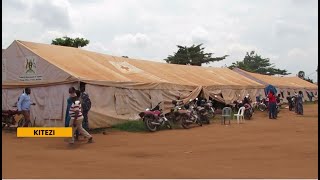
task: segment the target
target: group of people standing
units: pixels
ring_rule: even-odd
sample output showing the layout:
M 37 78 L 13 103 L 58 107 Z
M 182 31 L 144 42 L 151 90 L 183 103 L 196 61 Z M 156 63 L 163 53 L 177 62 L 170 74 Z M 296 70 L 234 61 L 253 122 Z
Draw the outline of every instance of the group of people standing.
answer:
M 89 128 L 88 113 L 90 111 L 91 107 L 91 101 L 87 92 L 85 92 L 85 87 L 84 85 L 80 86 L 80 90 L 76 90 L 74 87 L 70 87 L 69 90 L 69 97 L 67 100 L 67 106 L 65 120 L 65 127 L 72 127 L 72 133 L 73 135 L 71 139 L 70 143 L 73 144 L 75 140 L 79 140 L 79 136 L 80 134 L 84 136 L 86 138 L 88 138 L 88 142 L 91 143 L 93 138 L 92 137 L 88 132 Z
M 302 91 L 297 92 L 299 93 L 294 93 L 296 94 L 292 97 L 289 96 L 287 97 L 289 105 L 289 111 L 291 107 L 295 109 L 295 113 L 299 115 L 303 115 L 303 95 Z M 276 106 L 280 101 L 280 94 L 276 97 L 273 91 L 271 89 L 268 94 L 268 99 L 269 99 L 268 103 L 269 113 L 269 119 L 276 119 L 277 117 L 277 113 Z

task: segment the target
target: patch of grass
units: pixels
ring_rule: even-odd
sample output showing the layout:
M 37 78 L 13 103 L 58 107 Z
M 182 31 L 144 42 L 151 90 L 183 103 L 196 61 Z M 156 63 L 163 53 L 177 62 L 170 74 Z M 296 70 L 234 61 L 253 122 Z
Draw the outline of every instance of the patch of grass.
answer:
M 305 101 L 304 104 L 307 105 L 318 104 L 314 102 L 315 101 L 309 102 L 311 101 Z
M 120 131 L 136 132 L 142 132 L 146 131 L 146 130 L 145 126 L 143 122 L 139 120 L 140 121 L 128 121 L 123 123 L 117 124 L 112 126 L 113 129 L 122 130 Z

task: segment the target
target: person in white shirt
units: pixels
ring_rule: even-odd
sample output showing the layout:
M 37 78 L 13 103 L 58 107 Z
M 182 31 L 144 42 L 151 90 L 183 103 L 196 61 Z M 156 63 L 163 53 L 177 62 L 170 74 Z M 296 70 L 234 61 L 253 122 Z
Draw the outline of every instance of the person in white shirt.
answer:
M 82 126 L 83 117 L 82 112 L 81 103 L 78 97 L 76 96 L 77 97 L 72 97 L 72 104 L 69 111 L 69 114 L 71 118 L 70 125 L 72 128 L 72 134 L 74 135 L 77 129 L 82 135 L 83 135 L 88 138 L 88 143 L 91 143 L 93 139 L 92 137 Z M 73 135 L 72 138 L 70 142 L 70 144 L 73 144 L 75 139 Z

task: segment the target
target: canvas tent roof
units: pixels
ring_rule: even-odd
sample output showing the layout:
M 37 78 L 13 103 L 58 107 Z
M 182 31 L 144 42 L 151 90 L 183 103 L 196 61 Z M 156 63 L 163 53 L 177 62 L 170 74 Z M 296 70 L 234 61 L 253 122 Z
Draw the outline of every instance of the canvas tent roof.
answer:
M 206 98 L 211 98 L 224 103 L 230 103 L 249 94 L 253 96 L 263 92 L 264 85 L 241 75 L 227 68 L 218 68 L 178 65 L 126 58 L 107 55 L 76 48 L 21 41 L 14 41 L 3 53 L 2 59 L 5 64 L 3 71 L 6 77 L 2 82 L 2 106 L 9 108 L 13 105 L 25 86 L 32 87 L 31 98 L 37 102 L 37 106 L 33 107 L 32 113 L 36 115 L 39 124 L 49 124 L 50 120 L 63 120 L 65 116 L 65 109 L 69 95 L 67 89 L 72 86 L 79 88 L 78 81 L 87 82 L 86 89 L 92 102 L 92 107 L 90 111 L 90 128 L 106 127 L 120 121 L 137 120 L 139 112 L 143 111 L 148 107 L 152 107 L 162 101 L 161 108 L 168 113 L 172 107 L 172 101 L 179 96 L 185 102 L 202 95 Z
M 76 48 L 44 44 L 22 41 L 14 41 L 11 46 L 15 46 L 18 51 L 24 51 L 20 49 L 26 48 L 60 70 L 69 75 L 62 76 L 66 79 L 56 79 L 61 82 L 67 81 L 71 81 L 75 79 L 94 84 L 110 85 L 115 86 L 147 89 L 152 88 L 160 88 L 164 89 L 169 88 L 182 88 L 200 86 L 204 86 L 222 88 L 237 88 L 239 87 L 262 88 L 263 86 L 255 81 L 245 77 L 227 68 L 198 67 L 194 66 L 177 65 L 162 63 L 112 56 L 88 51 Z M 8 81 L 3 83 L 3 87 L 15 86 L 25 84 L 18 81 Z M 55 83 L 48 81 L 44 83 Z
M 234 71 L 239 73 L 251 79 L 255 80 L 260 83 L 266 85 L 270 84 L 275 86 L 279 88 L 295 88 L 300 89 L 298 88 L 313 89 L 318 89 L 318 86 L 314 84 L 307 81 L 301 79 L 295 76 L 293 77 L 280 77 L 265 75 L 254 73 L 249 72 L 242 70 L 238 68 L 235 68 Z

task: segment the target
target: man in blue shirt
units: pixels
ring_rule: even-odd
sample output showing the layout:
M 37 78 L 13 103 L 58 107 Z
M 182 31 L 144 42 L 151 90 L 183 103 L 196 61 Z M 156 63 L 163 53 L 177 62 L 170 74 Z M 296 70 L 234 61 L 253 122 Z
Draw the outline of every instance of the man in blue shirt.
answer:
M 30 107 L 31 105 L 35 105 L 35 103 L 31 103 L 30 95 L 31 93 L 31 89 L 29 88 L 25 88 L 25 90 L 23 94 L 19 97 L 19 100 L 17 104 L 18 109 L 19 113 L 22 113 L 25 119 L 25 122 L 24 127 L 28 127 L 28 125 L 30 121 Z

